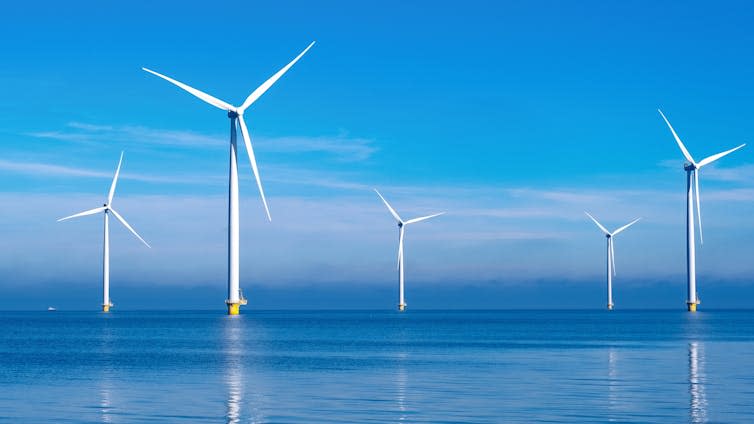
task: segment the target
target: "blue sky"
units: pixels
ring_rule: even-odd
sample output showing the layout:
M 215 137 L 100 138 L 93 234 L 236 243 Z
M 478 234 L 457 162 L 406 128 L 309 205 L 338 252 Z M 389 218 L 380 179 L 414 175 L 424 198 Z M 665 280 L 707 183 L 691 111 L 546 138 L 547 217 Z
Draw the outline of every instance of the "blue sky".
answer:
M 193 2 L 78 2 L 5 5 L 0 28 L 0 308 L 55 303 L 80 307 L 99 302 L 101 218 L 55 223 L 55 219 L 102 203 L 121 150 L 127 151 L 114 205 L 155 248 L 147 250 L 121 228 L 112 228 L 112 291 L 114 300 L 127 299 L 123 307 L 155 306 L 143 299 L 174 290 L 189 305 L 213 307 L 226 294 L 227 120 L 223 113 L 139 69 L 146 65 L 236 105 L 314 39 L 317 45 L 246 113 L 274 221 L 267 223 L 243 149 L 241 155 L 242 288 L 259 307 L 394 306 L 396 227 L 371 188 L 376 187 L 406 216 L 443 211 L 448 215 L 407 229 L 407 299 L 412 307 L 446 307 L 463 292 L 465 307 L 602 306 L 604 239 L 582 213 L 587 209 L 612 228 L 641 215 L 644 220 L 616 239 L 616 304 L 683 307 L 685 268 L 683 159 L 656 109 L 661 106 L 694 156 L 700 158 L 752 140 L 754 8 L 746 2 L 578 2 L 470 2 L 442 5 L 431 2 L 329 2 L 241 3 L 235 9 Z M 705 245 L 698 251 L 699 293 L 711 307 L 739 306 L 741 298 L 754 293 L 751 243 L 754 239 L 754 146 L 749 146 L 701 172 Z

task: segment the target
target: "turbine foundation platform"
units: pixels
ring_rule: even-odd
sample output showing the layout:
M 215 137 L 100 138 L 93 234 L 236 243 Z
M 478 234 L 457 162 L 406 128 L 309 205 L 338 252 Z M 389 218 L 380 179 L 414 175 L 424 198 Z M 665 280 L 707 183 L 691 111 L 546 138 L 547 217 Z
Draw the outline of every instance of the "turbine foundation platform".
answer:
M 697 310 L 697 308 L 698 302 L 687 302 L 687 307 L 689 312 L 696 312 Z
M 240 311 L 240 306 L 242 305 L 246 305 L 248 301 L 244 298 L 242 298 L 236 303 L 226 300 L 226 304 L 228 308 L 228 315 L 239 315 Z
M 102 307 L 102 311 L 105 312 L 109 312 L 112 305 L 108 304 L 103 304 Z
M 608 304 L 607 307 L 608 310 L 612 311 L 614 306 L 613 304 Z
M 405 304 L 399 304 L 398 307 L 399 307 L 399 311 L 405 311 L 407 305 Z

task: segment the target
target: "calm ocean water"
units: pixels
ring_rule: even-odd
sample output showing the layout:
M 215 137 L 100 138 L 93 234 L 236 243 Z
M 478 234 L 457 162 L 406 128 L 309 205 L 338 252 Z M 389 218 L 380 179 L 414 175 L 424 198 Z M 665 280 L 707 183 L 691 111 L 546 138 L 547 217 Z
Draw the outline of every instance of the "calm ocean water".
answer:
M 0 313 L 0 422 L 191 422 L 270 423 L 445 422 L 754 422 L 754 311 L 703 311 L 693 315 L 680 311 L 568 311 L 368 312 L 263 312 L 246 310 L 246 316 L 230 317 L 214 312 L 68 312 Z

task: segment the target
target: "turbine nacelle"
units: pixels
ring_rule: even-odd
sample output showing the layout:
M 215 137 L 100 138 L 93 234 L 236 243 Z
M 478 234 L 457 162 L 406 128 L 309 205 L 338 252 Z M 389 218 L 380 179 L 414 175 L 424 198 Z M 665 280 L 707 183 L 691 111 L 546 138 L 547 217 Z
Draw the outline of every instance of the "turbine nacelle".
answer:
M 625 230 L 640 220 L 642 218 L 638 218 L 627 224 L 611 232 L 598 221 L 592 215 L 585 211 L 585 213 L 596 225 L 605 235 L 608 242 L 609 251 L 607 260 L 611 265 L 614 276 L 616 273 L 615 269 L 614 246 L 613 236 L 617 235 Z
M 415 223 L 429 219 L 438 216 L 443 215 L 445 212 L 435 214 L 412 219 L 405 221 L 403 221 L 397 213 L 392 207 L 380 193 L 377 189 L 373 189 L 376 192 L 397 222 L 398 227 L 400 231 L 399 238 L 398 261 L 398 267 L 400 270 L 403 259 L 403 244 L 405 229 L 406 225 Z
M 107 203 L 104 203 L 103 206 L 58 219 L 58 222 L 67 220 L 72 218 L 76 218 L 95 214 L 101 212 L 107 214 L 111 212 L 115 218 L 119 221 L 135 236 L 144 244 L 148 247 L 152 248 L 127 222 L 118 212 L 114 210 L 111 206 L 121 167 L 123 158 L 123 152 L 121 152 L 120 159 L 109 191 Z
M 696 204 L 696 212 L 698 220 L 700 243 L 703 244 L 703 238 L 701 214 L 699 182 L 699 171 L 702 167 L 715 161 L 731 153 L 744 147 L 745 143 L 731 149 L 707 157 L 698 162 L 693 158 L 670 123 L 661 110 L 658 111 L 667 125 L 684 157 L 687 161 L 684 165 L 684 170 L 688 172 L 694 171 L 693 183 L 691 179 L 691 174 L 689 174 L 689 192 L 690 196 L 689 201 Z
M 187 85 L 181 82 L 147 68 L 142 68 L 143 70 L 167 81 L 177 86 L 198 98 L 211 105 L 226 111 L 231 120 L 237 119 L 237 123 L 241 130 L 241 134 L 248 154 L 251 167 L 254 174 L 262 202 L 269 221 L 271 221 L 271 217 L 261 182 L 260 176 L 252 146 L 249 132 L 243 117 L 244 111 L 255 102 L 316 43 L 313 42 L 290 62 L 262 84 L 253 91 L 246 99 L 241 106 L 236 107 L 224 101 Z

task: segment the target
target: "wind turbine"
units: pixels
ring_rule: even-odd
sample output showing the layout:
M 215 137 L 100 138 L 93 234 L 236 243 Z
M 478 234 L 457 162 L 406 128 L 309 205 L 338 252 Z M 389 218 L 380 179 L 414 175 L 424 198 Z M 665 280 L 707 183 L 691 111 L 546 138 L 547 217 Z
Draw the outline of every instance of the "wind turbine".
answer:
M 56 220 L 59 222 L 73 218 L 96 214 L 103 211 L 104 217 L 104 232 L 103 255 L 103 299 L 102 308 L 103 312 L 108 312 L 113 305 L 110 298 L 109 291 L 109 217 L 110 213 L 144 244 L 148 247 L 152 248 L 127 222 L 119 213 L 112 208 L 112 202 L 123 158 L 123 152 L 121 152 L 120 158 L 108 195 L 106 203 L 101 207 L 89 210 Z
M 398 221 L 399 235 L 398 260 L 399 288 L 399 310 L 404 311 L 407 305 L 404 298 L 404 258 L 403 254 L 404 246 L 404 242 L 405 226 L 411 224 L 426 220 L 444 214 L 444 212 L 403 221 L 397 213 L 379 192 L 376 188 L 375 191 L 382 200 L 392 215 Z
M 700 244 L 703 244 L 702 226 L 700 210 L 699 171 L 702 167 L 715 161 L 731 153 L 744 147 L 747 144 L 742 144 L 732 149 L 705 158 L 698 162 L 695 161 L 686 148 L 662 111 L 658 109 L 658 111 L 668 126 L 682 153 L 688 162 L 683 165 L 687 175 L 687 217 L 686 221 L 687 231 L 687 303 L 688 311 L 695 312 L 700 301 L 696 289 L 695 248 L 694 209 L 694 197 L 696 204 L 696 210 L 699 228 Z
M 599 228 L 605 235 L 607 239 L 607 306 L 608 310 L 612 310 L 614 305 L 612 298 L 612 277 L 616 274 L 615 269 L 615 259 L 613 237 L 615 236 L 640 220 L 642 218 L 638 218 L 631 222 L 611 232 L 610 232 L 591 215 L 587 211 L 585 213 Z
M 257 88 L 248 96 L 241 106 L 233 106 L 223 101 L 162 74 L 146 68 L 141 69 L 170 82 L 202 100 L 227 112 L 230 124 L 229 193 L 228 238 L 228 298 L 225 302 L 228 308 L 228 315 L 237 315 L 241 305 L 246 305 L 247 301 L 241 293 L 239 285 L 239 206 L 237 156 L 237 125 L 241 130 L 243 139 L 268 220 L 272 221 L 264 193 L 248 130 L 244 118 L 244 112 L 259 98 L 316 43 L 313 42 L 289 63 Z

